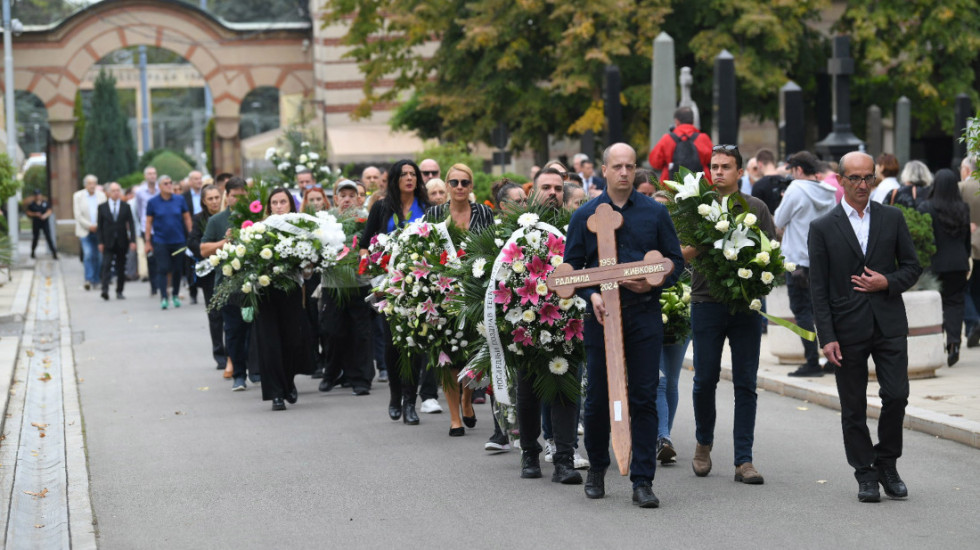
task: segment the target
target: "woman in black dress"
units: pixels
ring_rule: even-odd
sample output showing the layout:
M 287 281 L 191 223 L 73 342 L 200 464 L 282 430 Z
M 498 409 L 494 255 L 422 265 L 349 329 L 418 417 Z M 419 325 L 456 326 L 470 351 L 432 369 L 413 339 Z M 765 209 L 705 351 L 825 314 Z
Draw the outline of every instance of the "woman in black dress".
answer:
M 262 400 L 272 400 L 272 410 L 286 410 L 284 400 L 292 404 L 297 403 L 298 393 L 294 381 L 295 374 L 312 371 L 312 355 L 310 351 L 312 343 L 311 332 L 304 309 L 302 284 L 287 292 L 272 286 L 266 288 L 257 308 L 253 328 L 261 371 Z M 266 205 L 266 213 L 270 215 L 296 212 L 296 205 L 290 193 L 285 188 L 276 188 L 270 192 Z
M 361 239 L 360 256 L 368 255 L 367 247 L 374 235 L 393 231 L 423 217 L 429 205 L 420 169 L 412 160 L 400 160 L 393 164 L 390 170 L 384 198 L 374 203 L 371 207 Z M 392 420 L 402 419 L 405 424 L 416 425 L 420 422 L 415 408 L 418 392 L 418 384 L 424 359 L 420 356 L 409 357 L 412 371 L 403 377 L 399 371 L 399 353 L 392 343 L 389 326 L 385 322 L 385 362 L 389 369 L 397 369 L 389 374 L 390 402 L 388 412 Z
M 201 190 L 201 197 L 202 211 L 192 218 L 192 229 L 187 241 L 187 245 L 193 256 L 195 264 L 201 261 L 202 257 L 200 247 L 204 230 L 211 216 L 221 211 L 221 192 L 215 185 L 205 185 Z M 212 353 L 217 369 L 224 370 L 229 363 L 225 350 L 223 335 L 223 325 L 221 309 L 207 312 L 212 348 Z M 213 271 L 207 275 L 197 278 L 197 286 L 203 290 L 205 304 L 210 304 L 214 289 L 215 272 Z

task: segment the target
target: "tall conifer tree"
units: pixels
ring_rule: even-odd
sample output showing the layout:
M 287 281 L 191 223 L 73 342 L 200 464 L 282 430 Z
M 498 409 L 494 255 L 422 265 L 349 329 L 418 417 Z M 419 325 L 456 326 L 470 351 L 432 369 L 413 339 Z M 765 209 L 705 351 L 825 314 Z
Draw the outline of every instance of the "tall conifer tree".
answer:
M 135 149 L 131 133 L 128 127 L 126 116 L 121 107 L 115 85 L 116 81 L 114 76 L 102 69 L 95 83 L 90 116 L 86 120 L 84 135 L 84 165 L 86 173 L 95 174 L 103 184 L 112 181 L 135 171 L 137 164 Z

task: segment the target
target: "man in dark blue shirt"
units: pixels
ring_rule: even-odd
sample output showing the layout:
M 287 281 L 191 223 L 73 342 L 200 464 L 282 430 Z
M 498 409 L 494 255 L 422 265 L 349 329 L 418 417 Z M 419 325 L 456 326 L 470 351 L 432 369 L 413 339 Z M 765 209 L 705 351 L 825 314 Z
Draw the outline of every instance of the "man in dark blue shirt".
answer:
M 587 229 L 587 221 L 599 204 L 606 203 L 623 216 L 624 222 L 616 232 L 618 263 L 640 261 L 648 251 L 657 250 L 674 262 L 675 270 L 664 282 L 665 288 L 676 284 L 684 264 L 675 230 L 666 208 L 652 199 L 635 191 L 632 185 L 636 167 L 636 152 L 626 143 L 616 143 L 606 149 L 603 155 L 603 171 L 607 184 L 604 192 L 578 209 L 572 216 L 567 235 L 565 261 L 577 269 L 598 267 L 597 236 Z M 656 507 L 660 504 L 651 487 L 656 465 L 657 421 L 656 396 L 659 379 L 659 361 L 663 340 L 663 325 L 659 298 L 662 291 L 641 279 L 620 283 L 624 352 L 627 372 L 633 451 L 630 469 L 634 492 L 633 503 L 643 507 Z M 584 335 L 587 353 L 588 371 L 584 418 L 585 444 L 591 463 L 585 488 L 588 498 L 604 497 L 604 473 L 610 463 L 609 450 L 610 425 L 603 320 L 607 313 L 601 293 L 595 288 L 585 288 L 577 292 L 588 303 Z
M 184 256 L 175 256 L 178 250 L 186 246 L 186 240 L 191 228 L 191 216 L 183 198 L 173 193 L 174 184 L 170 176 L 161 176 L 158 181 L 161 192 L 147 203 L 145 235 L 147 254 L 153 254 L 156 258 L 156 268 L 157 286 L 161 294 L 161 309 L 167 309 L 167 278 L 169 274 L 172 287 L 172 302 L 175 308 L 181 305 L 178 296 Z

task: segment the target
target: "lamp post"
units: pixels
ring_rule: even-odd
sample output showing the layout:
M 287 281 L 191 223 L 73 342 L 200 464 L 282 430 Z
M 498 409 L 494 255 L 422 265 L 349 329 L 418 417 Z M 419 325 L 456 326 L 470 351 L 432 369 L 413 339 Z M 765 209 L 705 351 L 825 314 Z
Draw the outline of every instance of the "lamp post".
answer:
M 23 29 L 19 20 L 11 20 L 10 0 L 2 0 L 4 57 L 5 111 L 6 117 L 7 153 L 12 163 L 16 163 L 17 155 L 17 140 L 15 118 L 13 58 L 12 53 L 12 32 L 19 32 L 18 28 Z M 18 248 L 19 226 L 19 207 L 20 191 L 9 198 L 7 206 L 8 218 L 8 233 L 11 243 L 14 262 L 16 260 Z

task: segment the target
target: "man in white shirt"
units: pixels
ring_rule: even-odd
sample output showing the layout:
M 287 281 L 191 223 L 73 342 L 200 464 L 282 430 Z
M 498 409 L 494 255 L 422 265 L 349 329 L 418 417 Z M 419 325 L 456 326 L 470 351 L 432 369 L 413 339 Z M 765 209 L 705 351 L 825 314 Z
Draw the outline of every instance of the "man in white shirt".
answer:
M 98 249 L 97 222 L 98 206 L 106 200 L 106 195 L 101 191 L 96 189 L 99 179 L 90 173 L 83 178 L 84 189 L 75 192 L 73 196 L 73 213 L 76 225 L 75 230 L 76 236 L 80 239 L 84 265 L 85 289 L 89 290 L 94 286 L 100 285 L 100 278 L 101 256 Z
M 157 171 L 155 167 L 151 166 L 147 166 L 144 170 L 144 180 L 136 189 L 136 202 L 135 209 L 133 213 L 136 219 L 136 226 L 142 230 L 145 226 L 146 209 L 150 199 L 159 194 L 159 188 L 156 183 L 157 181 Z M 148 255 L 145 250 L 144 239 L 140 238 L 138 244 L 139 263 L 145 263 L 147 267 L 148 278 L 151 286 L 151 296 L 157 292 L 155 278 L 153 275 L 156 271 L 156 266 L 155 259 L 152 254 Z

